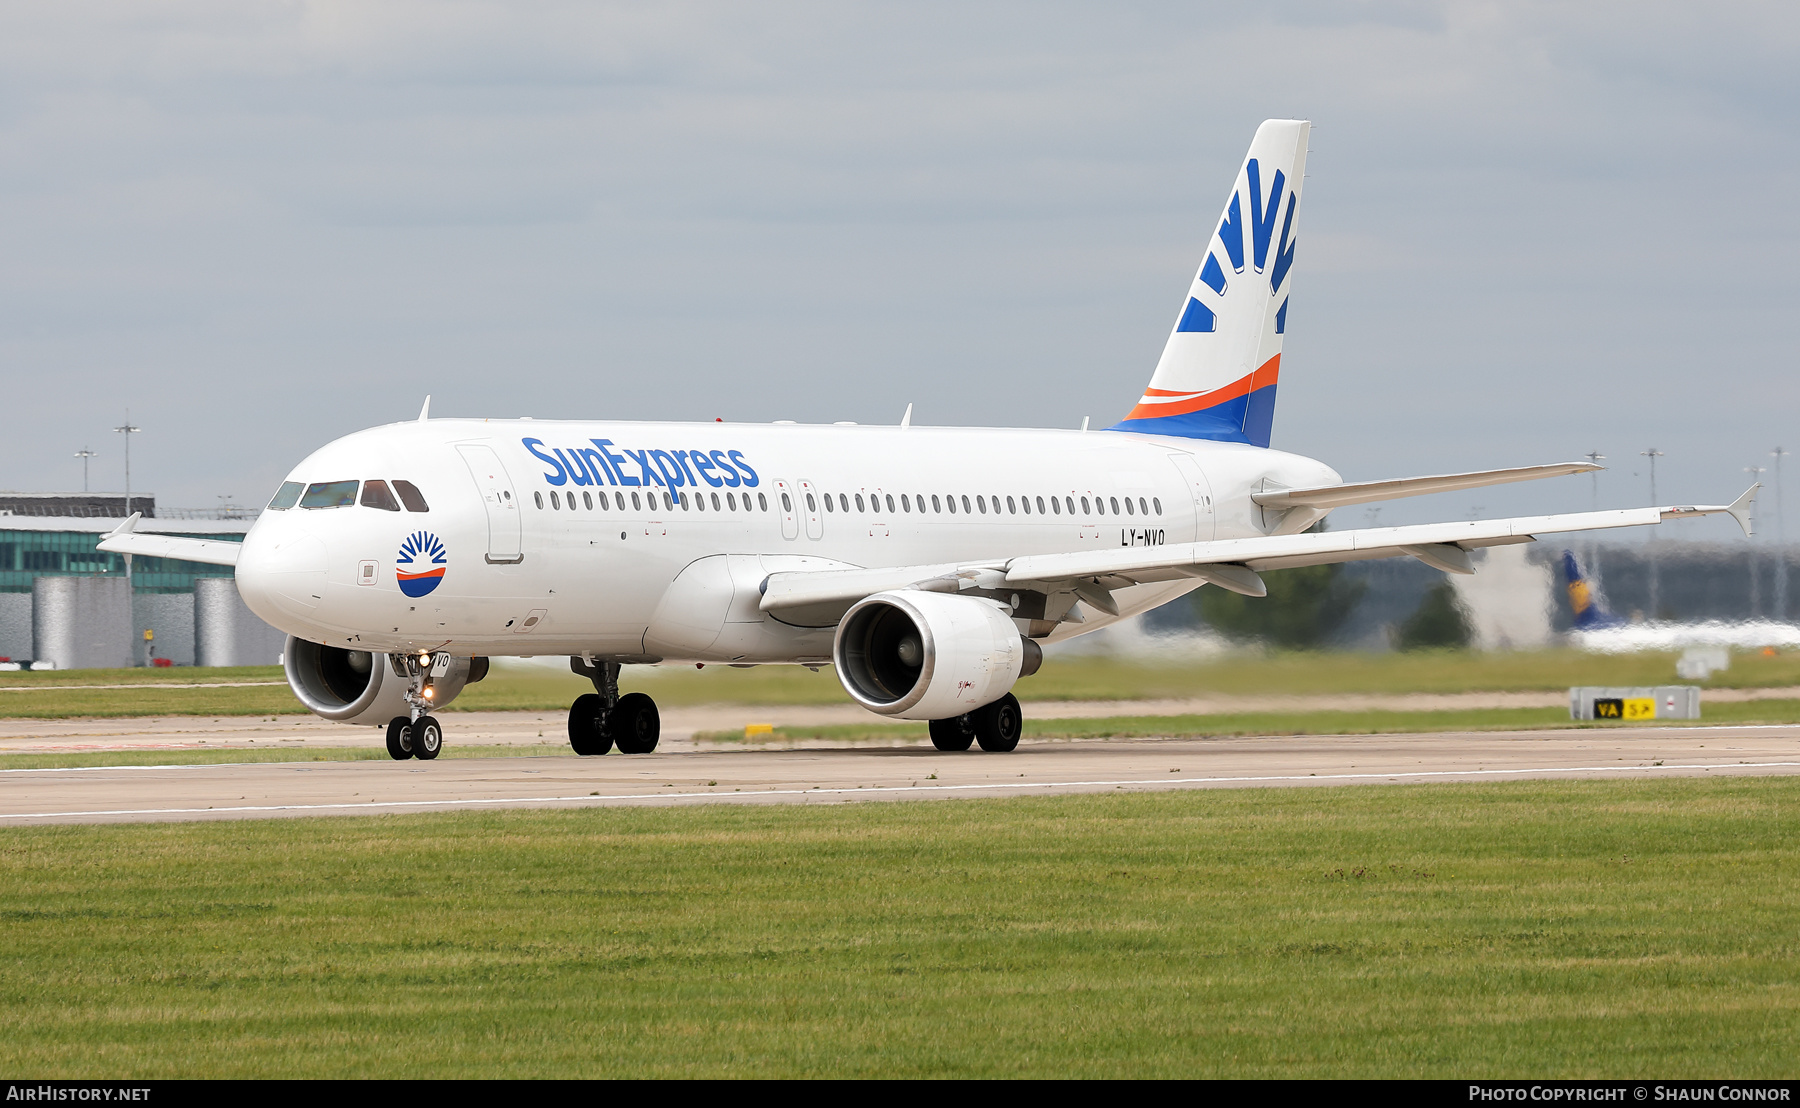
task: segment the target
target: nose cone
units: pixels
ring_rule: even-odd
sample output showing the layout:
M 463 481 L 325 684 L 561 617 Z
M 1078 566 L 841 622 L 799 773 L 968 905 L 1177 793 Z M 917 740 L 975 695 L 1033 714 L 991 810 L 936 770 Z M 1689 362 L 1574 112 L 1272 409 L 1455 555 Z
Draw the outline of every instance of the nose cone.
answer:
M 252 611 L 269 624 L 296 634 L 296 621 L 302 626 L 311 623 L 325 595 L 327 575 L 327 548 L 322 540 L 301 528 L 287 527 L 273 530 L 258 527 L 247 536 L 235 570 L 240 594 Z

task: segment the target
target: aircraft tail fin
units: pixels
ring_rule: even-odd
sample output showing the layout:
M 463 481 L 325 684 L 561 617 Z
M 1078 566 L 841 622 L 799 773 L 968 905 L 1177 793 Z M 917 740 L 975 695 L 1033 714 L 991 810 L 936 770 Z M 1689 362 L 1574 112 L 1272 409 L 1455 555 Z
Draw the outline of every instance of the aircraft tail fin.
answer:
M 1622 622 L 1607 610 L 1599 594 L 1597 586 L 1585 575 L 1572 551 L 1565 550 L 1562 558 L 1567 590 L 1576 630 L 1593 630 L 1616 625 Z
M 1111 429 L 1269 446 L 1297 231 L 1297 215 L 1311 123 L 1298 120 L 1267 120 L 1258 129 L 1148 387 L 1136 407 Z

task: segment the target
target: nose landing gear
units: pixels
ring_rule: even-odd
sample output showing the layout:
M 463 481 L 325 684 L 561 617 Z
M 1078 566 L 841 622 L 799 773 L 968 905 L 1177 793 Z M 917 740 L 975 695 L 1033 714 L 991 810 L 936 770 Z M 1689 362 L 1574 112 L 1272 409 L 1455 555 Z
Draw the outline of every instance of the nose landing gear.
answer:
M 660 738 L 660 716 L 653 699 L 644 693 L 618 694 L 619 663 L 610 662 L 591 663 L 580 657 L 572 657 L 570 670 L 593 681 L 596 692 L 579 696 L 570 709 L 568 729 L 571 746 L 578 755 L 604 755 L 615 746 L 624 754 L 650 753 L 654 750 Z
M 447 673 L 453 660 L 448 653 L 438 652 L 427 655 L 395 655 L 394 666 L 409 683 L 404 696 L 411 714 L 393 718 L 386 728 L 386 745 L 390 757 L 396 760 L 412 759 L 431 760 L 437 758 L 442 749 L 443 735 L 441 724 L 431 714 L 431 680 Z

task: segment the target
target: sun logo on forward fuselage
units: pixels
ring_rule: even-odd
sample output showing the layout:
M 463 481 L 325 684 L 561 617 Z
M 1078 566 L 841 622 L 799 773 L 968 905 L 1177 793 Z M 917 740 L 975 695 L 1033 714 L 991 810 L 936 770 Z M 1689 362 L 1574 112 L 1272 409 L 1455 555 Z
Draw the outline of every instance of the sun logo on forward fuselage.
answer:
M 444 545 L 436 536 L 421 530 L 410 535 L 401 544 L 396 561 L 396 574 L 400 589 L 407 597 L 416 598 L 427 595 L 437 587 L 446 572 L 447 558 Z

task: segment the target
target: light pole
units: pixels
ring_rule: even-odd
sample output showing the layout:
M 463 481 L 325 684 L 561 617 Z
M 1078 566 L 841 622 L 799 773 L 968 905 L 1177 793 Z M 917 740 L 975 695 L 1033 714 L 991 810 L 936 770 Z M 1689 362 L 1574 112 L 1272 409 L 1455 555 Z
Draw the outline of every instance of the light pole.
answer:
M 126 420 L 124 424 L 113 429 L 117 433 L 125 434 L 125 493 L 124 516 L 128 518 L 131 513 L 131 496 L 129 451 L 130 435 L 142 431 L 139 427 L 132 425 L 129 418 L 129 412 L 127 409 Z
M 81 450 L 77 451 L 73 457 L 83 460 L 83 489 L 84 493 L 89 492 L 89 460 L 99 454 L 84 446 Z
M 1756 549 L 1753 542 L 1747 542 L 1750 580 L 1750 617 L 1755 620 L 1760 617 L 1760 586 L 1756 561 Z M 1758 482 L 1762 473 L 1766 472 L 1766 467 L 1754 466 L 1745 467 L 1745 471 L 1751 475 L 1754 482 Z
M 1587 568 L 1592 587 L 1597 593 L 1601 585 L 1601 571 L 1597 538 L 1591 532 L 1587 543 L 1589 564 Z M 1591 511 L 1598 512 L 1598 468 L 1590 473 L 1591 483 Z M 1584 455 L 1594 466 L 1605 460 L 1606 456 L 1597 450 L 1593 450 Z
M 1648 537 L 1649 553 L 1649 610 L 1648 618 L 1653 622 L 1657 620 L 1660 607 L 1660 579 L 1656 536 L 1654 532 Z M 1652 506 L 1658 506 L 1656 480 L 1656 459 L 1665 454 L 1653 446 L 1639 453 L 1649 459 L 1649 469 L 1651 500 Z
M 1598 491 L 1597 486 L 1598 468 L 1590 473 L 1591 481 L 1592 504 L 1591 510 L 1598 511 Z M 1597 466 L 1599 462 L 1606 460 L 1606 456 L 1595 449 L 1584 455 L 1591 463 Z
M 1773 617 L 1778 621 L 1785 622 L 1787 618 L 1787 598 L 1788 572 L 1784 527 L 1784 506 L 1782 492 L 1782 459 L 1788 452 L 1779 445 L 1770 452 L 1775 464 L 1777 543 L 1774 588 L 1775 593 Z

